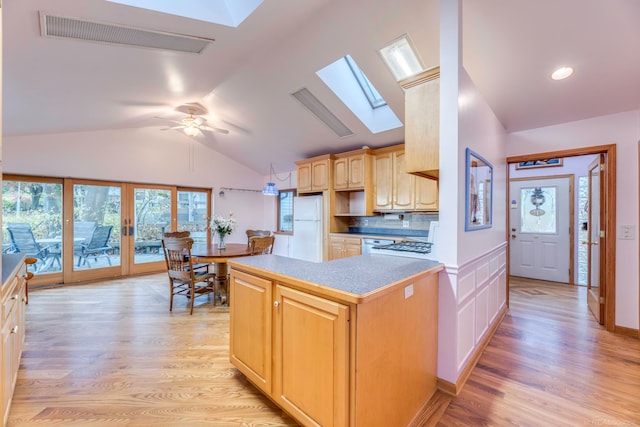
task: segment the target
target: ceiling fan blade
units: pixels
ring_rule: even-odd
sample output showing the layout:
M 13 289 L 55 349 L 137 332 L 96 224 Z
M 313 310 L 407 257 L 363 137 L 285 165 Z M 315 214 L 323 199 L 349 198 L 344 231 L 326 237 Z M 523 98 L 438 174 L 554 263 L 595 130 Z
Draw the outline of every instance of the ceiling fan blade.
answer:
M 186 127 L 184 126 L 175 126 L 173 127 L 161 128 L 161 130 L 171 130 L 182 129 Z
M 196 126 L 201 126 L 205 125 L 206 121 L 207 121 L 206 118 L 200 117 L 195 117 L 193 120 L 194 124 L 198 125 Z
M 225 129 L 212 127 L 208 126 L 201 126 L 200 128 L 204 130 L 221 133 L 224 134 L 228 134 L 229 132 L 229 130 Z
M 183 125 L 185 124 L 181 121 L 179 121 L 163 117 L 158 116 L 154 116 L 154 118 L 160 119 L 168 122 L 175 123 L 179 125 Z

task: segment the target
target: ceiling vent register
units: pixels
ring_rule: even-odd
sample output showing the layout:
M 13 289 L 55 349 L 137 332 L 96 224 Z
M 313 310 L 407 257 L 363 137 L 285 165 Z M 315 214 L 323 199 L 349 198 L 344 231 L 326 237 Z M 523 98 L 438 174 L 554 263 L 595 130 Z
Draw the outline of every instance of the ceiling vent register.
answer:
M 40 11 L 41 33 L 42 37 L 51 37 L 66 38 L 112 44 L 193 53 L 201 53 L 213 40 L 145 29 L 136 28 L 113 24 L 95 22 L 66 17 L 54 16 Z
M 303 105 L 336 133 L 339 137 L 344 137 L 353 135 L 353 132 L 343 123 L 323 104 L 307 89 L 304 88 L 296 92 L 292 93 L 292 96 L 302 103 Z

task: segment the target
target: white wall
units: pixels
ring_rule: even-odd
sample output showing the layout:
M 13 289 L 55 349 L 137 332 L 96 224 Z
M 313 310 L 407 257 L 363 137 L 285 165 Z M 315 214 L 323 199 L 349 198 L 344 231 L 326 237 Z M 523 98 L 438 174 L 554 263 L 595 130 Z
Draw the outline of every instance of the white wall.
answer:
M 146 128 L 10 137 L 4 137 L 3 152 L 3 173 L 59 177 L 68 177 L 156 184 L 180 185 L 214 189 L 214 214 L 227 216 L 232 211 L 238 221 L 236 230 L 229 237 L 229 242 L 246 242 L 245 230 L 249 228 L 262 228 L 266 227 L 264 196 L 258 192 L 225 191 L 224 199 L 218 196 L 220 187 L 260 190 L 266 181 L 262 175 L 220 154 L 204 142 L 190 138 L 178 132 L 162 132 L 154 128 Z
M 461 64 L 461 1 L 441 0 L 440 55 L 441 62 L 440 95 L 440 179 L 439 183 L 440 205 L 440 236 L 438 253 L 447 270 L 439 276 L 438 351 L 438 378 L 455 384 L 488 332 L 498 319 L 498 315 L 506 304 L 506 232 L 505 203 L 506 193 L 506 167 L 504 145 L 505 131 Z M 465 150 L 467 146 L 493 164 L 493 224 L 491 228 L 468 232 L 464 232 L 465 214 Z
M 640 110 L 605 116 L 509 134 L 506 146 L 507 156 L 513 156 L 601 145 L 616 144 L 617 164 L 616 201 L 616 220 L 618 228 L 623 225 L 633 225 L 636 230 L 636 239 L 638 235 L 639 204 L 638 165 L 638 143 L 640 139 Z M 616 326 L 639 329 L 639 308 L 640 304 L 638 268 L 639 252 L 637 240 L 616 240 L 616 316 L 615 320 Z

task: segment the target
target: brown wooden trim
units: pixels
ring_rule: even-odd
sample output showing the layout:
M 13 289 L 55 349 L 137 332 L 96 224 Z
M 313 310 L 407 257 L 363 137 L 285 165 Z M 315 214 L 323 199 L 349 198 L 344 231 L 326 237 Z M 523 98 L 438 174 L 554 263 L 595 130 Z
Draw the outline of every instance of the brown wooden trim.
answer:
M 483 338 L 479 345 L 477 345 L 470 359 L 458 377 L 458 379 L 455 384 L 439 378 L 437 380 L 437 388 L 446 393 L 455 396 L 459 394 L 470 375 L 473 369 L 476 365 L 479 359 L 500 325 L 508 310 L 508 308 L 505 304 L 499 313 L 496 320 Z
M 507 179 L 509 179 L 509 173 L 508 164 L 529 160 L 539 160 L 548 158 L 580 156 L 601 153 L 605 155 L 605 166 L 607 179 L 606 188 L 607 197 L 606 208 L 606 214 L 607 220 L 605 232 L 606 265 L 614 267 L 606 269 L 605 276 L 606 295 L 605 300 L 605 320 L 604 325 L 607 331 L 614 332 L 615 328 L 615 314 L 616 308 L 615 304 L 616 286 L 615 276 L 616 254 L 615 236 L 616 230 L 616 144 L 594 146 L 547 152 L 507 157 Z M 505 218 L 508 232 L 509 219 Z M 507 195 L 507 209 L 509 200 Z M 508 247 L 508 257 L 510 256 Z
M 436 66 L 402 80 L 398 82 L 401 87 L 406 90 L 407 89 L 424 83 L 430 81 L 438 79 L 440 76 L 440 66 Z
M 613 332 L 622 335 L 629 336 L 635 338 L 640 338 L 640 331 L 637 329 L 629 328 L 616 325 Z

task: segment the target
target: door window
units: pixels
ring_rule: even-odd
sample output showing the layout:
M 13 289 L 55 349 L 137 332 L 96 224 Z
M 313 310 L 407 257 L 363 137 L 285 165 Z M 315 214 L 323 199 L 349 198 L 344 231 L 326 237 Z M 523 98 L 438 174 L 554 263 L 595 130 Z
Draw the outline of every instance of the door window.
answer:
M 551 186 L 549 187 L 544 187 L 522 188 L 520 192 L 521 210 L 521 216 L 520 233 L 549 234 L 557 234 L 557 196 L 556 187 Z

